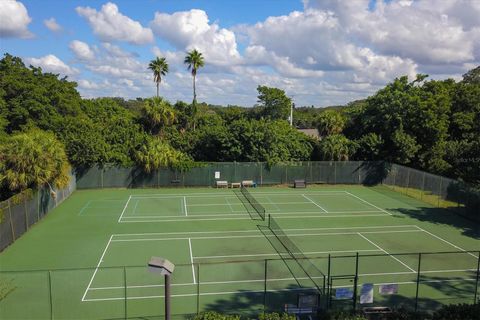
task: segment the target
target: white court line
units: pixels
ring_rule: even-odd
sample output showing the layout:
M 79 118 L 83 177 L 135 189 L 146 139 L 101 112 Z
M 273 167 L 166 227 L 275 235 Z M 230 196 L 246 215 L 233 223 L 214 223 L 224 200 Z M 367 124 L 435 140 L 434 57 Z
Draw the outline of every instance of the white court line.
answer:
M 185 197 L 184 195 L 183 200 L 184 204 L 184 208 L 185 216 L 188 216 L 187 205 L 186 195 Z
M 195 256 L 192 258 L 197 259 L 206 259 L 227 258 L 233 258 L 250 257 L 271 256 L 278 256 L 278 253 L 266 253 L 264 254 L 255 254 L 233 255 L 229 255 L 207 256 Z M 382 250 L 376 249 L 368 249 L 362 250 L 364 249 L 360 250 L 354 250 L 332 251 L 326 251 L 308 252 L 304 252 L 292 253 L 295 254 L 300 254 L 309 255 L 318 254 L 339 253 L 346 253 L 367 252 L 377 252 Z
M 141 216 L 135 215 L 137 216 L 127 216 L 123 217 L 123 220 L 130 219 L 147 219 L 154 218 L 152 219 L 174 218 L 179 218 L 179 215 L 167 215 L 169 216 L 162 215 L 158 215 L 156 212 L 151 215 Z M 213 214 L 204 214 L 200 213 L 201 214 L 192 214 L 188 217 L 202 218 L 200 217 L 221 217 L 242 216 L 247 216 L 247 213 L 231 213 L 225 214 L 221 213 Z M 350 213 L 354 214 L 361 213 L 378 213 L 381 211 L 331 211 L 327 213 L 332 214 L 346 214 Z M 304 212 L 277 212 L 269 212 L 273 215 L 291 215 L 310 214 L 314 214 L 314 211 Z M 337 215 L 330 215 L 329 217 L 334 217 Z M 232 212 L 241 212 L 237 210 Z M 308 202 L 303 202 L 304 204 Z M 383 216 L 385 214 L 380 214 Z
M 424 232 L 425 232 L 430 235 L 448 244 L 453 247 L 470 255 L 477 259 L 479 258 L 479 257 L 470 252 L 466 252 L 468 251 L 464 249 L 434 234 L 420 227 L 416 226 L 419 229 Z
M 189 237 L 188 240 L 189 246 L 190 258 L 192 270 L 193 279 L 193 283 L 196 284 L 196 278 L 195 273 L 194 260 L 193 256 L 192 249 L 191 239 Z
M 131 196 L 130 195 L 124 207 L 120 216 L 118 220 L 118 222 L 121 222 L 123 215 L 127 207 L 130 200 L 131 200 Z
M 310 202 L 312 203 L 321 209 L 326 213 L 328 213 L 328 211 L 314 201 L 312 200 L 304 194 L 301 195 Z
M 97 272 L 100 265 L 103 261 L 103 259 L 108 248 L 112 240 L 113 235 L 111 235 L 107 244 L 100 258 L 96 268 L 90 280 L 82 298 L 82 301 L 85 301 L 85 298 L 90 287 Z
M 218 218 L 205 218 L 197 219 L 199 218 L 190 219 L 196 216 L 189 216 L 189 219 L 182 218 L 180 219 L 152 219 L 136 221 L 131 221 L 123 220 L 119 223 L 149 223 L 156 222 L 160 223 L 169 222 L 182 222 L 203 221 L 215 221 L 238 220 L 252 220 L 246 213 L 244 218 L 225 218 L 229 215 L 222 215 Z M 279 216 L 274 213 L 271 215 L 276 216 L 276 219 L 287 219 L 310 218 L 355 218 L 374 217 L 385 216 L 385 213 L 377 214 L 367 214 L 345 215 L 295 215 L 295 213 L 291 213 L 291 216 Z M 290 213 L 281 213 L 286 215 Z
M 363 235 L 362 233 L 358 232 L 357 234 L 366 240 L 379 249 L 394 259 L 399 262 L 410 270 L 414 273 L 416 273 L 416 271 L 403 262 L 397 258 L 393 256 L 385 250 L 375 243 Z M 368 232 L 363 232 L 366 233 Z
M 171 297 L 188 297 L 200 295 L 201 296 L 207 296 L 218 295 L 233 294 L 258 293 L 262 293 L 266 290 L 252 290 L 244 291 L 242 290 L 241 292 L 237 291 L 232 291 L 212 292 L 204 293 L 196 294 L 198 293 L 182 294 L 172 294 Z M 312 287 L 313 288 L 297 288 L 275 289 L 271 289 L 265 291 L 267 292 L 273 292 L 296 291 L 304 291 L 309 289 L 314 290 L 316 289 Z M 164 295 L 158 295 L 154 296 L 131 296 L 127 297 L 127 300 L 139 299 L 153 299 L 164 298 Z M 84 302 L 99 301 L 126 300 L 123 296 L 118 298 L 102 298 L 88 299 Z M 433 283 L 448 282 L 459 281 L 456 279 L 450 279 L 446 280 L 424 280 L 420 283 Z M 404 281 L 402 282 L 395 282 L 400 285 L 416 284 L 416 281 Z M 382 282 L 380 283 L 375 283 L 372 285 L 378 286 L 380 285 L 391 284 L 391 282 Z M 476 281 L 476 279 L 460 279 L 466 281 Z M 333 288 L 340 288 L 345 286 L 343 285 L 336 286 L 331 287 Z M 253 280 L 256 281 L 263 281 L 265 280 Z M 359 287 L 363 284 L 358 284 Z
M 129 195 L 135 199 L 140 198 L 142 199 L 147 198 L 162 198 L 181 197 L 185 196 L 185 193 L 181 194 L 169 194 L 163 193 L 161 194 L 150 194 L 146 195 L 138 194 L 131 194 Z M 219 196 L 234 196 L 233 192 L 229 193 L 215 193 L 209 192 L 211 193 L 194 193 L 186 195 L 189 197 L 212 198 L 216 198 Z M 344 194 L 348 192 L 343 190 L 339 190 L 337 191 L 309 191 L 305 193 L 308 194 L 319 195 Z M 267 195 L 302 195 L 295 191 L 283 192 L 263 192 L 253 192 L 254 194 Z M 301 191 L 304 193 L 306 191 Z
M 113 234 L 114 237 L 125 236 L 134 236 L 141 235 L 139 236 L 148 235 L 179 235 L 202 234 L 219 234 L 242 233 L 249 233 L 249 232 L 258 234 L 259 231 L 256 229 L 254 230 L 236 230 L 214 231 L 202 231 L 180 232 L 154 233 L 131 233 L 117 234 Z M 374 229 L 397 228 L 404 228 L 409 227 L 416 228 L 416 225 L 384 225 L 380 226 L 369 226 L 347 227 L 337 227 L 315 228 L 304 228 L 282 229 L 285 231 L 310 231 L 333 230 L 340 230 L 363 229 Z
M 79 215 L 81 215 L 84 210 L 88 207 L 92 200 L 89 200 L 81 209 L 78 214 Z
M 234 236 L 230 235 L 226 236 L 220 236 L 198 237 L 183 237 L 161 238 L 148 238 L 130 239 L 126 239 L 112 240 L 112 242 L 125 242 L 148 241 L 161 241 L 184 240 L 192 239 L 195 240 L 200 240 L 223 239 L 261 238 L 270 237 L 275 237 L 272 235 L 265 235 L 261 234 L 259 235 L 246 235 Z M 312 236 L 350 235 L 362 235 L 358 232 L 336 232 L 332 233 L 309 233 L 287 234 L 289 237 Z M 415 229 L 413 230 L 401 230 L 379 231 L 364 231 L 361 233 L 372 234 L 381 234 L 385 233 L 389 234 L 394 233 L 422 232 L 423 231 Z M 377 246 L 381 250 L 388 254 L 389 253 Z
M 383 212 L 387 213 L 388 215 L 392 215 L 391 213 L 365 200 L 349 192 L 345 191 L 347 194 L 352 196 L 369 205 L 377 209 L 378 209 Z
M 238 283 L 263 282 L 266 280 L 264 279 L 247 279 L 245 280 L 237 280 L 215 281 L 209 281 L 203 282 L 200 284 L 205 285 L 231 284 Z M 360 277 L 375 276 L 396 275 L 400 275 L 413 274 L 410 272 L 391 272 L 389 273 L 379 273 L 365 274 L 359 273 L 358 276 Z M 271 278 L 267 279 L 267 282 L 275 282 L 296 280 L 308 280 L 311 278 L 305 277 L 299 277 L 295 278 L 291 277 L 292 278 Z M 422 271 L 422 273 L 446 273 L 457 272 L 476 271 L 476 269 L 467 269 L 465 270 L 444 270 L 426 271 Z M 127 289 L 142 288 L 147 288 L 164 287 L 163 283 L 157 285 L 153 284 L 151 285 L 133 285 L 127 286 Z M 111 286 L 109 287 L 98 287 L 90 288 L 89 291 L 101 290 L 105 290 L 126 289 L 122 286 Z M 190 286 L 195 285 L 192 283 L 174 283 L 170 286 Z M 450 281 L 467 280 L 471 281 L 476 279 L 463 279 L 453 279 Z M 311 279 L 323 279 L 323 277 L 313 276 L 312 275 Z M 447 280 L 433 280 L 436 281 L 449 281 Z M 412 283 L 416 283 L 414 280 Z

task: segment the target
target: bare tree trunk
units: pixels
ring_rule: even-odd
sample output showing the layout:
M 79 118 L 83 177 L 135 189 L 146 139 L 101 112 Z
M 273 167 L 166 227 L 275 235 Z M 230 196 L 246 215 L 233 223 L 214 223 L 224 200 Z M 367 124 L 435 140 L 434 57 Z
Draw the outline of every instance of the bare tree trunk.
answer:
M 159 96 L 159 84 L 157 81 L 157 99 Z
M 193 98 L 195 102 L 196 100 L 196 80 L 195 82 L 196 77 L 197 76 L 193 75 Z

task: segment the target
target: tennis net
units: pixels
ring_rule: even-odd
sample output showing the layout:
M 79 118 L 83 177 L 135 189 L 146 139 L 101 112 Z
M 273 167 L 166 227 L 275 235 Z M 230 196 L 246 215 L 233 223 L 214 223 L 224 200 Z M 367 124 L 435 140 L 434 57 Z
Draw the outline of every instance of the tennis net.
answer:
M 265 221 L 266 212 L 265 208 L 261 205 L 260 204 L 251 194 L 244 186 L 241 186 L 241 192 L 263 221 L 264 219 Z
M 317 290 L 322 295 L 324 292 L 326 275 L 312 263 L 294 243 L 282 229 L 270 214 L 268 217 L 268 227 L 282 245 L 286 250 L 287 252 L 300 267 L 303 272 L 314 285 Z

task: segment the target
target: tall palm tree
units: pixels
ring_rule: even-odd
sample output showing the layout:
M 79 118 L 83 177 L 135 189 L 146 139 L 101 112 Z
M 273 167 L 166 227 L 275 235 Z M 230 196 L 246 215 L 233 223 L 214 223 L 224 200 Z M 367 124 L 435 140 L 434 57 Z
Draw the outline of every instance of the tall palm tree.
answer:
M 157 94 L 157 98 L 159 95 L 159 86 L 161 82 L 162 78 L 162 76 L 164 76 L 168 73 L 169 69 L 168 62 L 167 64 L 166 58 L 162 57 L 162 58 L 158 57 L 157 58 L 151 61 L 150 62 L 148 68 L 153 71 L 154 78 L 154 82 L 156 82 Z
M 187 54 L 183 62 L 187 65 L 187 69 L 190 70 L 193 77 L 193 100 L 195 104 L 196 102 L 196 84 L 195 86 L 196 79 L 196 75 L 199 68 L 204 66 L 205 63 L 204 60 L 202 53 L 201 53 L 195 49 L 194 49 L 187 53 Z

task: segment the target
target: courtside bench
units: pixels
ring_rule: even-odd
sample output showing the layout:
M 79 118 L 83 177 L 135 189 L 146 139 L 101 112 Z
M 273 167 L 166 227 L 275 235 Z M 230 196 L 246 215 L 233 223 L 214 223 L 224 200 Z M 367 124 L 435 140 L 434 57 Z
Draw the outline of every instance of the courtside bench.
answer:
M 243 180 L 241 183 L 243 187 L 255 187 L 258 185 L 252 180 Z
M 219 187 L 222 188 L 228 188 L 228 181 L 227 181 L 220 180 L 216 181 L 216 187 L 219 188 Z
M 294 188 L 306 188 L 306 180 L 302 179 L 296 179 L 298 180 L 294 180 Z

